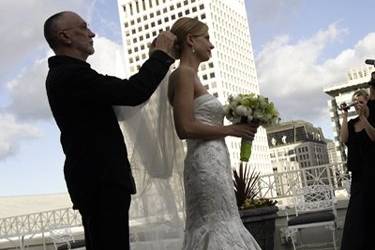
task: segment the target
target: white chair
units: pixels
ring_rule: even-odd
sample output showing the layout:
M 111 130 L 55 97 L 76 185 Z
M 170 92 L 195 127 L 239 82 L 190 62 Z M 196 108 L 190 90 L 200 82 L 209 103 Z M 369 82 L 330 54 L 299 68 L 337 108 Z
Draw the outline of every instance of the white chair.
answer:
M 297 239 L 297 235 L 302 229 L 316 227 L 324 227 L 332 231 L 333 247 L 336 250 L 336 235 L 335 237 L 337 212 L 336 212 L 334 191 L 332 187 L 328 185 L 311 185 L 297 189 L 294 193 L 295 216 L 290 218 L 287 213 L 287 227 L 285 231 L 286 238 L 291 240 L 293 245 L 294 250 L 296 250 Z
M 71 249 L 71 243 L 75 242 L 71 228 L 72 227 L 70 225 L 60 224 L 57 225 L 51 225 L 49 228 L 49 235 L 53 242 L 55 249 L 56 250 L 57 250 L 63 247 L 65 249 Z

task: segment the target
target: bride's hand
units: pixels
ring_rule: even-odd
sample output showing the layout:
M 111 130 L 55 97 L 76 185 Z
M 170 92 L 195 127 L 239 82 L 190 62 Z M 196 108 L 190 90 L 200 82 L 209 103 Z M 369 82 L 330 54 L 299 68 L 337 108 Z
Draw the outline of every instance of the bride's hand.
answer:
M 257 123 L 241 123 L 237 124 L 228 125 L 231 129 L 232 130 L 230 135 L 233 136 L 240 137 L 246 139 L 253 140 L 257 131 L 257 129 L 259 126 L 259 124 Z

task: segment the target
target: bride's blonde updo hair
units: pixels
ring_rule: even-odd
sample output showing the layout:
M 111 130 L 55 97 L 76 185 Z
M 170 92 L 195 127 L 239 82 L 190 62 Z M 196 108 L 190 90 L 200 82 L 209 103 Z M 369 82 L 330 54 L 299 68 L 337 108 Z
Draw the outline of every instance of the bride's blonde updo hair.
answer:
M 195 18 L 185 17 L 181 17 L 183 18 L 178 19 L 173 25 L 170 31 L 174 34 L 175 34 L 177 38 L 176 42 L 177 48 L 176 55 L 176 59 L 180 59 L 181 54 L 182 50 L 186 47 L 185 43 L 187 35 L 190 34 L 194 36 L 201 36 L 208 32 L 208 26 L 204 23 Z

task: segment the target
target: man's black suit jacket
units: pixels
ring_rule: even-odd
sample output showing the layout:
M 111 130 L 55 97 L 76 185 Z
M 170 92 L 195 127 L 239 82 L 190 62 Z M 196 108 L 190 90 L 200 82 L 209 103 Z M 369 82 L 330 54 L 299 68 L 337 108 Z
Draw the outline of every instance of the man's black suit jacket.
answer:
M 49 70 L 46 82 L 47 95 L 52 112 L 61 133 L 61 144 L 66 157 L 64 167 L 64 173 L 67 186 L 74 208 L 81 209 L 90 206 L 100 185 L 122 185 L 126 191 L 132 192 L 132 178 L 124 139 L 112 106 L 117 105 L 126 105 L 133 106 L 143 103 L 150 97 L 164 77 L 174 60 L 161 51 L 155 51 L 143 65 L 138 72 L 127 80 L 100 74 L 93 70 L 88 63 L 68 56 L 54 56 L 48 59 Z

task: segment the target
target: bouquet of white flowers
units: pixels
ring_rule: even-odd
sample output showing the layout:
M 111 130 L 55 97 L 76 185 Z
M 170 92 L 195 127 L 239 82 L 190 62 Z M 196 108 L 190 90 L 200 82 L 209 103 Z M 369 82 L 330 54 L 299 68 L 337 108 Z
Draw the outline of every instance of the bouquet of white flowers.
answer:
M 229 96 L 228 100 L 228 104 L 224 105 L 225 114 L 227 119 L 233 123 L 256 122 L 260 125 L 266 127 L 275 124 L 280 120 L 278 112 L 275 107 L 273 103 L 268 100 L 269 99 L 260 95 L 250 94 L 239 94 L 237 97 Z M 241 150 L 240 161 L 248 161 L 250 157 L 251 153 L 251 141 L 243 139 L 241 141 Z

